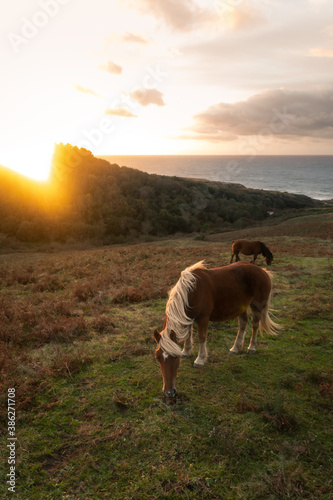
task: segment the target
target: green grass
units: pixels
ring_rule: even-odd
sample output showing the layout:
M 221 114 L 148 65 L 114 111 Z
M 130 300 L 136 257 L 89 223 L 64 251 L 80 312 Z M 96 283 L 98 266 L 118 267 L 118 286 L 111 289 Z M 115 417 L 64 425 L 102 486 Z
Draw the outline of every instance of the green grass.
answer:
M 25 499 L 255 499 L 328 499 L 333 497 L 332 470 L 332 340 L 333 318 L 331 304 L 332 282 L 332 255 L 328 239 L 305 236 L 274 236 L 273 231 L 265 240 L 274 253 L 274 295 L 272 301 L 276 319 L 285 326 L 278 337 L 260 337 L 257 355 L 229 355 L 237 330 L 237 321 L 210 325 L 208 339 L 209 361 L 202 370 L 191 368 L 198 348 L 196 338 L 192 357 L 181 361 L 178 378 L 178 397 L 175 404 L 166 404 L 162 397 L 162 380 L 154 355 L 153 329 L 161 328 L 168 289 L 175 283 L 183 268 L 205 257 L 210 266 L 227 264 L 230 257 L 230 242 L 224 234 L 220 240 L 201 242 L 189 239 L 151 244 L 49 254 L 19 253 L 1 257 L 0 272 L 1 283 L 0 304 L 1 348 L 0 363 L 4 391 L 1 396 L 1 496 L 10 498 L 4 479 L 8 471 L 7 456 L 6 389 L 15 386 L 17 394 L 16 498 Z

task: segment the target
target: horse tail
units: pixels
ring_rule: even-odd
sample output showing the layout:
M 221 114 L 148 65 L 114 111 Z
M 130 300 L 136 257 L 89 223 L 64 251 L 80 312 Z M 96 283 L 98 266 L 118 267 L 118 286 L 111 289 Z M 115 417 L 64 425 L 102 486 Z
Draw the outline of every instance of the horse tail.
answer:
M 261 315 L 259 325 L 260 334 L 262 335 L 264 331 L 270 335 L 277 335 L 279 331 L 284 327 L 271 319 L 270 314 L 270 302 L 272 289 L 267 300 L 262 312 L 261 310 Z M 273 273 L 272 273 L 266 269 L 263 269 L 269 277 L 272 284 Z
M 271 319 L 270 315 L 269 304 L 269 299 L 268 301 L 261 313 L 261 317 L 259 325 L 260 334 L 262 335 L 264 331 L 270 335 L 277 335 L 279 331 L 282 327 L 282 325 L 280 325 Z

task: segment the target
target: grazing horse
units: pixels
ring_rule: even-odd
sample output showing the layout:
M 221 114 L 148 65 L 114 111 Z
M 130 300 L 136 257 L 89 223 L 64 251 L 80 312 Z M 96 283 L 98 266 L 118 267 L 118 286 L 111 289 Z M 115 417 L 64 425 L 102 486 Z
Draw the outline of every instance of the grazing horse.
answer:
M 233 346 L 230 350 L 231 353 L 238 353 L 243 349 L 244 338 L 248 317 L 247 310 L 249 306 L 252 311 L 252 335 L 248 349 L 248 353 L 254 353 L 256 349 L 257 332 L 258 326 L 262 334 L 262 329 L 270 334 L 275 335 L 280 326 L 271 320 L 269 316 L 269 304 L 271 292 L 271 278 L 268 272 L 250 263 L 244 262 L 238 262 L 219 268 L 207 269 L 201 261 L 184 270 L 176 285 L 171 289 L 166 307 L 163 329 L 161 333 L 155 330 L 154 337 L 157 343 L 155 357 L 159 361 L 163 379 L 163 391 L 166 397 L 176 397 L 176 379 L 180 357 L 189 357 L 192 347 L 192 326 L 194 322 L 198 325 L 199 353 L 194 363 L 195 367 L 203 366 L 207 359 L 206 343 L 208 322 L 230 320 L 238 317 L 239 323 L 239 330 Z M 185 342 L 183 351 L 178 344 L 179 340 Z
M 267 265 L 271 264 L 273 260 L 273 256 L 269 249 L 263 242 L 257 241 L 249 241 L 240 239 L 233 242 L 232 247 L 232 254 L 230 262 L 231 264 L 235 255 L 236 257 L 236 262 L 240 260 L 239 257 L 239 253 L 246 255 L 253 255 L 253 259 L 252 263 L 254 263 L 258 255 L 262 254 L 265 258 Z

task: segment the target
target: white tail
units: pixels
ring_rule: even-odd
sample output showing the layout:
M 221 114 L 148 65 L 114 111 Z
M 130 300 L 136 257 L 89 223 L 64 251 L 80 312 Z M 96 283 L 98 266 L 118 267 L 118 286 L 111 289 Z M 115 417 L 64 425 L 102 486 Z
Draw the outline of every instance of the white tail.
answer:
M 262 335 L 263 330 L 267 333 L 271 335 L 277 335 L 279 330 L 280 330 L 284 327 L 273 321 L 270 316 L 270 312 L 269 310 L 271 294 L 270 294 L 269 298 L 264 308 L 261 312 L 261 316 L 259 326 L 260 334 Z M 272 283 L 273 278 L 273 274 L 272 272 L 267 270 L 268 269 L 263 269 L 268 275 Z

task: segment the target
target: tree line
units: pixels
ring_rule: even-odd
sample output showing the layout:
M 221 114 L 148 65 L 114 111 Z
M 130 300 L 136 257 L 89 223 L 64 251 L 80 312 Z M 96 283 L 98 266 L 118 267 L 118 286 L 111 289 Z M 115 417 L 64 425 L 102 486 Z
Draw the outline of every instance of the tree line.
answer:
M 82 240 L 89 239 L 108 244 L 134 241 L 140 238 L 154 238 L 180 233 L 202 233 L 246 227 L 269 217 L 268 213 L 316 206 L 320 203 L 306 196 L 245 188 L 240 185 L 156 175 L 110 163 L 105 160 L 94 157 L 90 151 L 59 143 L 55 146 L 49 182 L 42 183 L 30 180 L 5 168 L 0 168 L 0 231 L 23 241 L 57 241 L 64 242 L 69 239 Z

